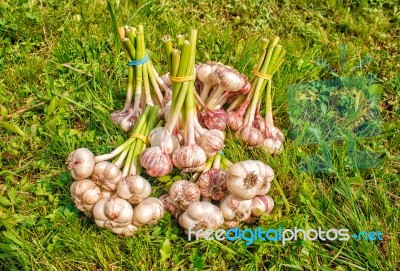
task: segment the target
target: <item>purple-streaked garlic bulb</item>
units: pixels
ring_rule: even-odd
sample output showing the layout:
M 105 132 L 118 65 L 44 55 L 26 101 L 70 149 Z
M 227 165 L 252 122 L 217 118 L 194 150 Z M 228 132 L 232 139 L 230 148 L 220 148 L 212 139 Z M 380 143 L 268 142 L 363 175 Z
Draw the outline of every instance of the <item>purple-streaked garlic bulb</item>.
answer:
M 200 200 L 200 191 L 199 187 L 195 184 L 189 181 L 185 180 L 180 180 L 175 182 L 171 185 L 169 194 L 170 194 L 171 199 L 179 205 L 181 209 L 186 209 L 189 204 Z
M 198 186 L 202 196 L 218 201 L 222 199 L 226 196 L 227 192 L 227 174 L 224 170 L 217 168 L 214 168 L 202 173 L 199 177 L 196 184 Z
M 67 162 L 68 166 L 68 168 L 70 171 L 71 176 L 76 180 L 80 180 L 85 179 L 91 176 L 93 172 L 95 164 L 95 157 L 91 151 L 85 148 L 79 148 L 69 154 Z

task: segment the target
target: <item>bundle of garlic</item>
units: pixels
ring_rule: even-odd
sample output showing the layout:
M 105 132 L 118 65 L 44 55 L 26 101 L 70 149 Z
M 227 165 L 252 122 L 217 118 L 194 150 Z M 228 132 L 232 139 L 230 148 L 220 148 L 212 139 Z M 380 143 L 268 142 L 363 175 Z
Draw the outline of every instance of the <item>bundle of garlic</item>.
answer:
M 241 222 L 252 223 L 256 218 L 262 214 L 271 212 L 274 206 L 274 202 L 272 198 L 266 195 L 269 191 L 271 187 L 271 183 L 274 177 L 274 173 L 271 167 L 259 161 L 251 160 L 243 161 L 234 164 L 220 154 L 218 154 L 208 160 L 204 170 L 200 175 L 194 176 L 191 181 L 183 180 L 179 180 L 173 183 L 170 188 L 169 194 L 164 194 L 160 198 L 164 205 L 166 210 L 178 219 L 179 223 L 186 231 L 190 229 L 194 231 L 200 229 L 215 229 L 224 225 L 229 228 L 238 226 Z
M 221 154 L 224 144 L 227 126 L 236 131 L 235 135 L 248 146 L 262 146 L 271 153 L 280 153 L 285 138 L 282 132 L 273 125 L 271 84 L 273 75 L 282 63 L 285 51 L 275 38 L 269 47 L 265 38 L 253 77 L 250 81 L 236 70 L 221 63 L 215 62 L 195 64 L 197 30 L 191 30 L 188 41 L 181 35 L 177 35 L 177 42 L 174 49 L 170 36 L 166 36 L 163 41 L 169 72 L 160 78 L 146 54 L 142 25 L 137 28 L 123 27 L 118 30 L 128 62 L 128 87 L 124 109 L 111 113 L 112 121 L 119 124 L 125 132 L 134 129 L 128 140 L 108 154 L 96 156 L 87 148 L 80 148 L 69 154 L 68 163 L 71 174 L 75 180 L 70 187 L 72 198 L 77 208 L 87 216 L 94 218 L 96 225 L 107 228 L 117 234 L 131 236 L 142 225 L 156 223 L 164 214 L 164 209 L 175 216 L 184 229 L 234 227 L 242 223 L 251 223 L 263 213 L 270 213 L 274 205 L 273 199 L 268 195 L 274 175 L 272 168 L 260 161 L 250 160 L 233 163 Z M 192 174 L 191 180 L 179 180 L 172 184 L 168 193 L 158 199 L 150 196 L 152 192 L 150 182 L 141 176 L 142 166 L 150 177 L 159 177 L 171 174 L 174 168 L 182 172 Z M 260 111 L 264 91 L 266 98 L 266 117 L 262 119 Z
M 141 24 L 137 28 L 133 27 L 125 26 L 118 29 L 119 36 L 122 43 L 122 47 L 128 60 L 128 88 L 127 88 L 125 104 L 122 110 L 118 110 L 110 114 L 111 121 L 120 126 L 123 131 L 130 131 L 138 118 L 147 105 L 156 105 L 163 109 L 165 101 L 170 95 L 170 88 L 164 84 L 153 65 L 146 51 L 144 39 L 144 30 Z M 132 99 L 134 103 L 132 105 Z
M 145 147 L 150 130 L 156 126 L 159 106 L 147 106 L 136 122 L 130 138 L 110 153 L 96 156 L 89 150 L 85 148 L 80 148 L 71 153 L 68 158 L 68 164 L 71 175 L 75 179 L 70 188 L 71 195 L 76 207 L 89 217 L 94 217 L 96 225 L 110 229 L 114 233 L 127 236 L 133 235 L 138 227 L 145 224 L 154 224 L 164 215 L 164 207 L 160 200 L 150 197 L 151 191 L 151 185 L 147 180 L 140 176 L 141 172 L 139 161 L 139 156 Z M 162 121 L 158 121 L 158 125 L 162 125 Z M 106 161 L 114 158 L 113 162 Z
M 269 46 L 269 39 L 264 39 L 258 61 L 254 71 L 254 76 L 251 81 L 251 92 L 245 97 L 238 97 L 231 105 L 228 109 L 228 124 L 232 130 L 236 131 L 235 136 L 244 142 L 248 147 L 262 147 L 272 154 L 277 154 L 281 152 L 283 148 L 283 144 L 285 137 L 281 130 L 274 126 L 272 114 L 272 93 L 271 95 L 272 78 L 283 62 L 286 52 L 281 45 L 277 45 L 280 38 L 276 37 Z M 260 114 L 263 92 L 266 91 L 266 113 L 264 120 Z

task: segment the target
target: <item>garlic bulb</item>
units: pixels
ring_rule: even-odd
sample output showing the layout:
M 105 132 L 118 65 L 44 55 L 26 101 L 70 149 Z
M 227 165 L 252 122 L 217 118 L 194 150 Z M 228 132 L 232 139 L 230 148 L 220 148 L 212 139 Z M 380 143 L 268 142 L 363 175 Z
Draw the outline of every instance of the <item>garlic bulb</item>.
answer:
M 262 148 L 271 154 L 279 154 L 282 152 L 283 148 L 283 143 L 279 140 L 275 138 L 271 137 L 269 138 L 265 138 L 262 144 Z
M 151 192 L 151 186 L 149 182 L 141 176 L 137 175 L 132 175 L 123 178 L 117 185 L 117 192 L 118 196 L 129 201 L 129 202 L 133 204 L 137 204 L 146 198 L 150 196 Z
M 271 187 L 271 182 L 269 181 L 265 181 L 264 185 L 262 187 L 259 191 L 257 195 L 265 195 L 270 191 Z
M 105 190 L 112 191 L 116 190 L 117 185 L 119 181 L 120 181 L 122 177 L 122 173 L 120 169 L 114 164 L 106 161 L 101 161 L 95 165 L 93 174 L 92 178 L 95 183 Z
M 172 159 L 173 163 L 176 167 L 184 172 L 197 172 L 203 170 L 207 159 L 205 151 L 201 147 L 194 143 L 183 146 L 177 149 L 173 154 Z
M 222 150 L 224 146 L 225 135 L 222 131 L 215 129 L 208 130 L 204 129 L 204 133 L 199 137 L 200 140 L 199 145 L 204 151 L 206 153 L 206 157 L 208 158 L 213 156 L 218 152 Z
M 170 193 L 169 193 L 172 200 L 178 204 L 182 209 L 186 209 L 189 204 L 200 200 L 200 191 L 199 187 L 195 184 L 189 181 L 184 180 L 180 180 L 173 183 L 170 188 Z
M 129 237 L 134 235 L 136 231 L 138 228 L 135 226 L 131 224 L 127 225 L 129 226 L 121 227 L 111 227 L 110 230 L 114 233 L 120 235 Z
M 188 235 L 195 234 L 190 230 L 194 231 L 200 229 L 218 229 L 224 222 L 223 215 L 220 209 L 216 206 L 209 202 L 192 202 L 188 207 L 184 213 L 179 217 L 179 223 L 184 229 L 188 230 Z
M 93 214 L 95 218 L 95 223 L 100 227 L 105 227 L 109 228 L 116 227 L 123 227 L 127 226 L 131 223 L 133 216 L 133 209 L 129 202 L 123 199 L 115 197 L 108 198 L 102 199 L 96 203 L 93 209 Z
M 85 213 L 88 217 L 92 217 L 92 211 L 94 204 L 98 202 L 101 198 L 101 192 L 99 187 L 92 181 L 87 179 L 76 181 L 71 184 L 70 189 L 71 197 L 75 204 L 76 208 Z
M 158 198 L 150 197 L 148 198 L 147 198 L 142 201 L 134 208 L 133 219 L 132 223 L 136 226 L 140 226 L 146 224 L 155 224 L 159 221 L 158 220 L 162 218 L 164 214 L 164 208 L 163 204 Z
M 220 204 L 220 208 L 223 214 L 225 220 L 229 220 L 244 221 L 248 219 L 250 217 L 252 209 L 252 201 L 251 199 L 247 200 L 243 200 L 238 198 L 233 195 L 228 195 Z
M 259 146 L 263 143 L 264 137 L 261 131 L 254 127 L 249 125 L 244 125 L 237 130 L 235 134 L 235 137 L 239 139 L 244 143 L 247 145 L 252 146 Z
M 140 162 L 142 166 L 146 169 L 148 174 L 153 177 L 157 177 L 164 176 L 168 174 L 172 171 L 173 167 L 172 161 L 170 157 L 166 152 L 162 150 L 160 146 L 152 147 L 146 149 L 141 153 L 140 158 Z
M 225 110 L 221 109 L 216 109 L 214 110 L 209 110 L 205 112 L 202 112 L 201 117 L 203 121 L 205 126 L 209 129 L 217 129 L 221 131 L 225 130 L 227 125 L 228 115 Z
M 274 206 L 274 201 L 271 197 L 266 195 L 261 195 L 263 196 L 257 196 L 252 200 L 253 204 L 252 211 L 251 210 L 253 216 L 259 216 L 263 213 L 270 213 L 272 210 Z
M 228 113 L 228 117 L 227 122 L 229 127 L 234 131 L 238 130 L 239 128 L 243 126 L 244 120 L 244 113 L 239 112 L 235 111 L 231 111 L 229 112 Z
M 179 141 L 177 137 L 173 134 L 172 133 L 168 140 L 163 140 L 163 138 L 165 134 L 165 128 L 163 127 L 157 127 L 150 131 L 148 138 L 150 143 L 152 147 L 159 146 L 160 146 L 161 142 L 163 142 L 163 145 L 165 152 L 171 155 L 178 147 L 179 149 Z
M 218 201 L 224 198 L 227 192 L 227 174 L 224 170 L 217 168 L 214 168 L 202 173 L 199 177 L 196 183 L 200 191 L 202 196 Z
M 265 164 L 260 161 L 254 160 L 246 160 L 231 165 L 228 169 L 228 178 L 227 182 L 228 190 L 234 195 L 240 198 L 245 199 L 251 199 L 256 196 L 263 187 L 266 181 L 271 179 L 271 175 L 273 176 L 273 170 L 269 166 Z
M 95 164 L 95 157 L 91 151 L 85 148 L 79 148 L 69 154 L 67 162 L 68 166 L 68 168 L 70 171 L 71 176 L 76 180 L 81 180 L 90 177 L 93 172 Z
M 159 199 L 163 204 L 165 210 L 171 214 L 175 216 L 175 218 L 178 218 L 179 216 L 183 211 L 179 205 L 179 204 L 174 201 L 173 200 L 168 194 L 162 194 Z
M 115 192 L 114 191 L 110 191 L 102 189 L 100 189 L 100 193 L 101 199 L 113 197 L 111 196 L 114 196 Z

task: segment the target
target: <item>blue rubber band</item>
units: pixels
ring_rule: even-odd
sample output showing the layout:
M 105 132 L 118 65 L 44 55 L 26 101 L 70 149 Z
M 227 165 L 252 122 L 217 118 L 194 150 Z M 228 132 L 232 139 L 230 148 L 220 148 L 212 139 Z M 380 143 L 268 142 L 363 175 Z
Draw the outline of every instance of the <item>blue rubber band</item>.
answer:
M 149 56 L 146 54 L 143 58 L 136 60 L 134 60 L 128 61 L 128 66 L 136 66 L 141 65 L 145 63 L 149 60 Z
M 223 151 L 219 151 L 218 154 L 222 155 L 220 156 L 225 156 Z

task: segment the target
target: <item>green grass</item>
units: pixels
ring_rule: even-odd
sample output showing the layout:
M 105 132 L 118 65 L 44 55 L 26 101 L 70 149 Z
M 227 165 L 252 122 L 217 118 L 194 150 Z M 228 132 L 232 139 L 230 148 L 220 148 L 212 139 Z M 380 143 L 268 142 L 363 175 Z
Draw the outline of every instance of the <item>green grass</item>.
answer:
M 247 248 L 244 242 L 189 241 L 175 220 L 167 215 L 154 227 L 142 227 L 133 238 L 121 238 L 98 227 L 74 208 L 69 195 L 70 177 L 65 165 L 66 156 L 77 147 L 87 147 L 97 154 L 108 152 L 123 142 L 127 136 L 109 122 L 108 113 L 122 107 L 127 80 L 124 54 L 115 48 L 111 18 L 106 1 L 28 0 L 5 0 L 0 3 L 0 100 L 1 108 L 0 141 L 0 270 L 399 270 L 400 194 L 400 99 L 399 46 L 400 12 L 394 1 L 369 0 L 329 1 L 322 5 L 317 1 L 168 1 L 112 1 L 119 25 L 143 23 L 145 27 L 147 47 L 151 49 L 151 57 L 159 70 L 166 70 L 161 39 L 166 34 L 174 36 L 195 27 L 199 32 L 197 61 L 215 60 L 228 64 L 249 76 L 256 59 L 261 37 L 278 35 L 288 52 L 285 62 L 274 78 L 275 99 L 273 104 L 276 122 L 288 135 L 291 127 L 286 91 L 289 85 L 308 82 L 374 74 L 382 92 L 379 98 L 381 133 L 377 136 L 361 139 L 358 147 L 378 153 L 381 163 L 377 168 L 359 169 L 349 166 L 346 141 L 338 141 L 328 146 L 318 144 L 300 145 L 290 138 L 285 144 L 285 150 L 280 156 L 272 157 L 259 150 L 243 152 L 240 143 L 228 137 L 225 153 L 233 161 L 244 159 L 260 159 L 273 167 L 289 205 L 285 205 L 284 199 L 275 186 L 271 191 L 277 205 L 271 215 L 262 217 L 258 224 L 264 227 L 347 228 L 354 232 L 376 230 L 384 232 L 384 242 L 350 240 L 346 242 L 294 241 L 283 246 L 279 243 L 258 241 Z M 315 152 L 321 159 L 332 158 L 327 171 L 315 173 L 299 169 L 299 161 Z M 155 196 L 165 191 L 165 183 L 152 179 Z M 339 47 L 347 44 L 346 66 L 341 65 Z M 351 70 L 367 56 L 372 60 L 360 69 Z M 321 64 L 321 59 L 332 67 L 336 75 Z

